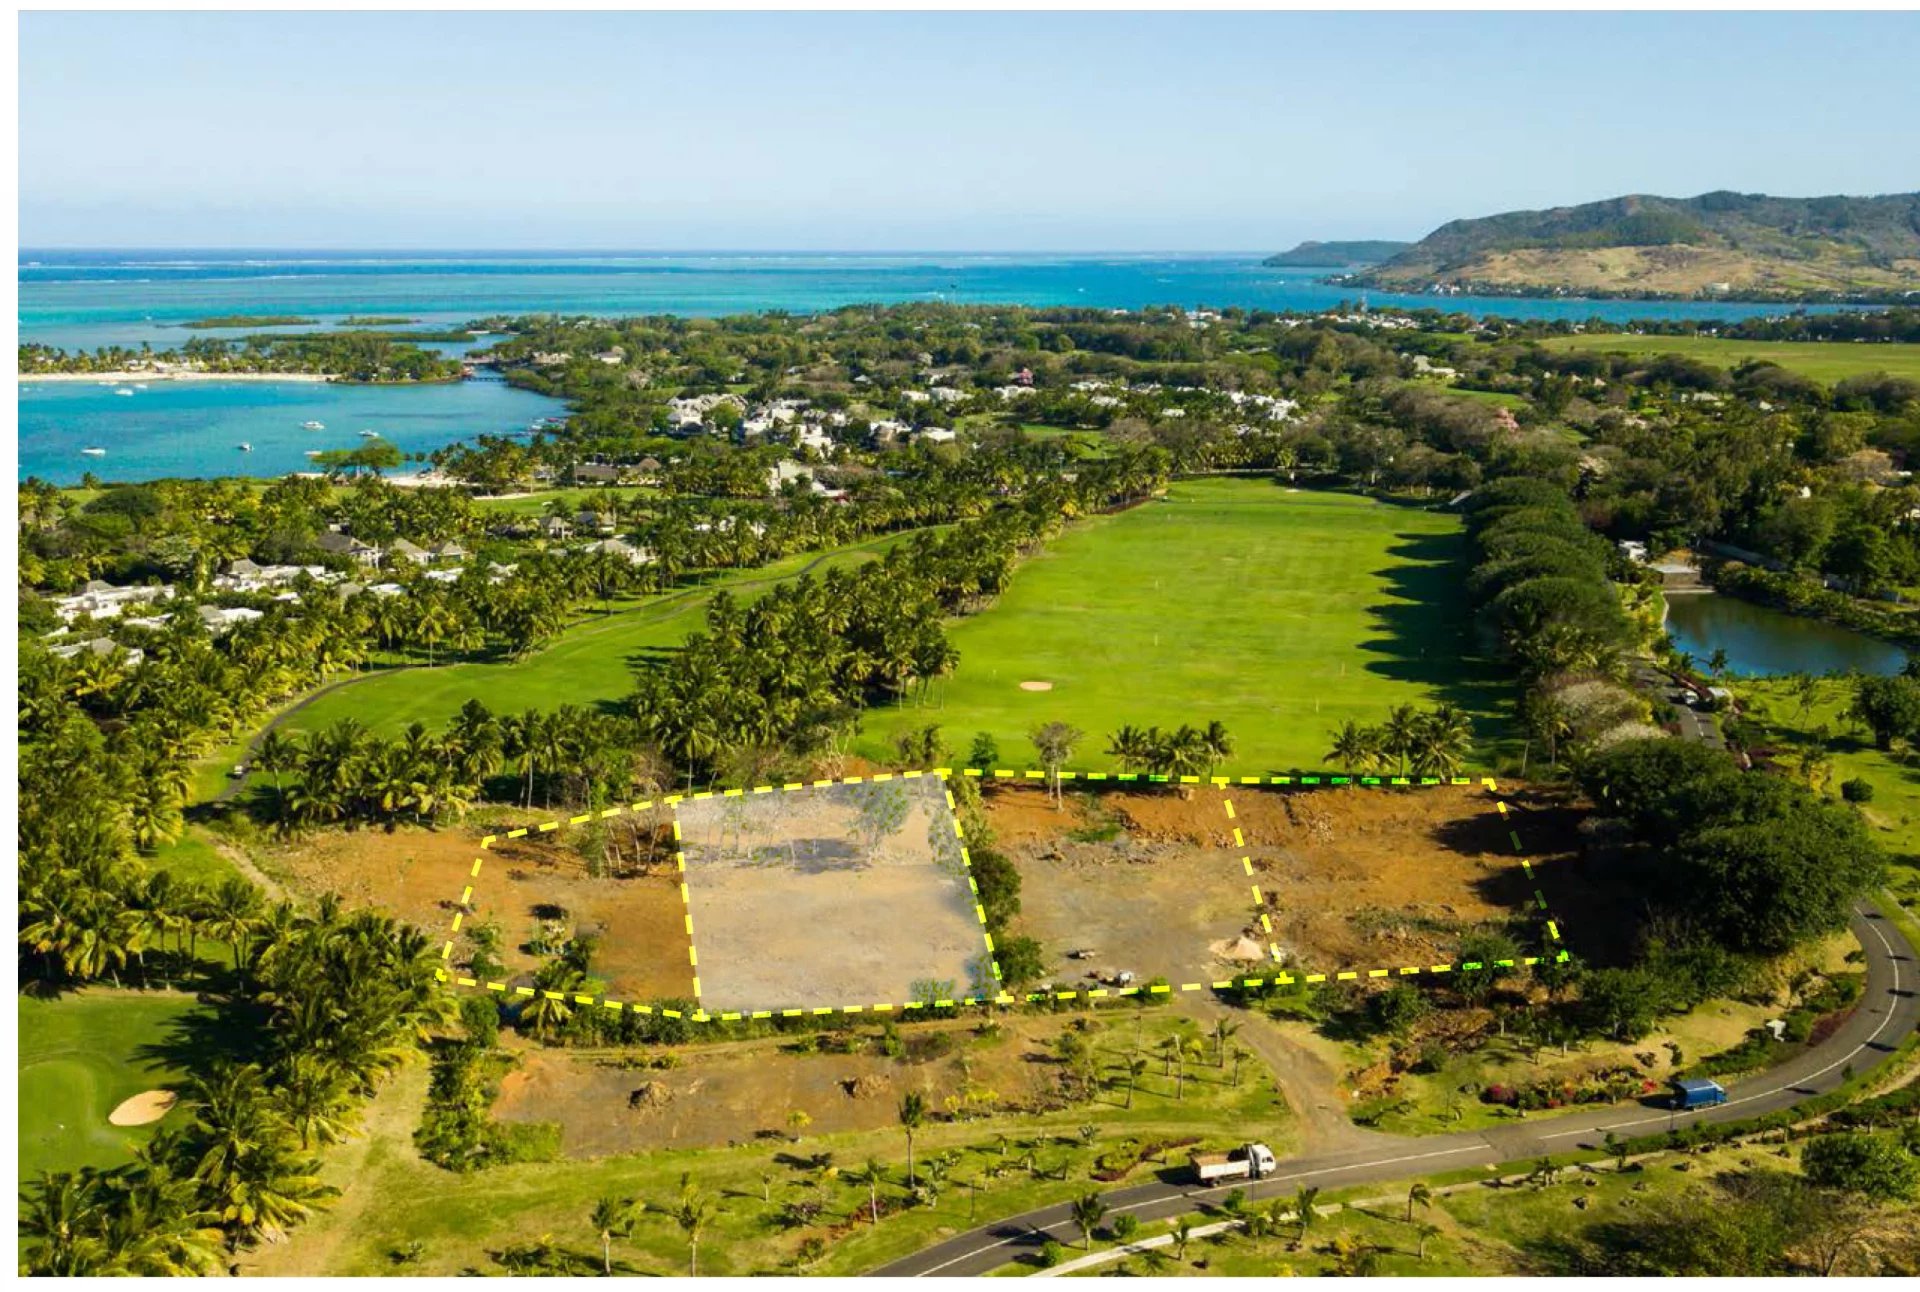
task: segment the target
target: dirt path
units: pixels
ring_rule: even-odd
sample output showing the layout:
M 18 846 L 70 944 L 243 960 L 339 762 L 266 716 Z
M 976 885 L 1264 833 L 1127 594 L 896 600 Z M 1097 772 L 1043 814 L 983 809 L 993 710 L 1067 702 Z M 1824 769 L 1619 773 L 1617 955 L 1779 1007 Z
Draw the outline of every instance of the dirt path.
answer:
M 242 1254 L 235 1268 L 243 1276 L 290 1277 L 331 1274 L 343 1248 L 357 1237 L 362 1217 L 383 1195 L 374 1178 L 382 1161 L 415 1154 L 411 1138 L 419 1123 L 429 1084 L 429 1067 L 423 1059 L 402 1069 L 367 1106 L 359 1135 L 325 1152 L 321 1174 L 322 1181 L 342 1190 L 330 1206 L 294 1229 L 285 1241 L 266 1245 Z
M 264 872 L 243 848 L 223 840 L 214 839 L 213 844 L 217 852 L 235 868 L 245 878 L 263 891 L 270 900 L 277 902 L 287 899 L 287 893 L 283 885 Z
M 1257 1013 L 1229 1008 L 1209 1000 L 1192 1000 L 1192 1014 L 1208 1029 L 1218 1016 L 1242 1024 L 1238 1039 L 1272 1072 L 1298 1122 L 1300 1135 L 1299 1156 L 1368 1148 L 1397 1142 L 1394 1137 L 1354 1126 L 1338 1097 L 1339 1075 L 1318 1056 L 1287 1038 L 1278 1026 Z

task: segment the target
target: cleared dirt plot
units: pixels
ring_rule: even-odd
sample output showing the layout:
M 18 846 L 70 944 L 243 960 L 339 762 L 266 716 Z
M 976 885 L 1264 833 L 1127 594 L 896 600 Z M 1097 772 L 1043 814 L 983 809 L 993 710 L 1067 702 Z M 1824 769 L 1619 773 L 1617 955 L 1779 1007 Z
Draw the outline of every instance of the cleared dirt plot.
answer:
M 518 1067 L 504 1078 L 493 1112 L 501 1121 L 560 1122 L 563 1152 L 575 1158 L 660 1149 L 711 1147 L 760 1139 L 776 1147 L 794 1134 L 788 1115 L 805 1112 L 807 1142 L 824 1135 L 895 1128 L 902 1096 L 918 1090 L 937 1114 L 970 1105 L 1002 1109 L 1035 1109 L 1052 1097 L 1060 1078 L 1048 1041 L 1065 1023 L 1043 1018 L 1006 1020 L 984 1036 L 973 1023 L 900 1029 L 900 1054 L 891 1058 L 879 1051 L 877 1026 L 846 1033 L 858 1039 L 856 1053 L 834 1053 L 831 1035 L 815 1043 L 767 1040 L 685 1051 L 672 1068 L 628 1067 L 618 1057 L 545 1050 L 526 1050 Z
M 1125 970 L 1180 982 L 1258 971 L 1273 964 L 1267 945 L 1277 944 L 1290 967 L 1317 972 L 1446 962 L 1468 932 L 1525 923 L 1532 895 L 1491 794 L 1480 786 L 1410 788 L 1253 788 L 1085 792 L 1068 795 L 1063 811 L 1053 811 L 1039 791 L 1018 787 L 989 789 L 983 801 L 999 847 L 1020 870 L 1022 910 L 1015 930 L 1041 940 L 1058 987 Z M 1272 935 L 1260 928 L 1250 888 L 1257 881 L 1267 901 Z M 1238 858 L 1251 856 L 1256 875 L 1248 879 Z M 1245 835 L 1245 849 L 1232 846 L 1235 826 Z M 1237 814 L 1229 822 L 1222 798 L 1231 797 Z M 1068 959 L 1072 950 L 1091 950 L 1086 959 Z
M 983 800 L 998 845 L 1021 873 L 1021 911 L 1013 932 L 1037 939 L 1045 950 L 1056 989 L 1084 986 L 1131 971 L 1142 984 L 1157 975 L 1178 983 L 1255 970 L 1269 959 L 1263 944 L 1240 940 L 1252 908 L 1219 790 L 1201 789 L 1184 802 L 1174 790 L 1071 795 L 1057 812 L 1040 789 L 1021 786 L 990 789 Z M 1169 829 L 1155 823 L 1170 814 L 1180 818 Z
M 677 807 L 700 973 L 700 1002 L 709 1012 L 903 1003 L 993 993 L 994 978 L 942 780 L 932 776 L 681 802 Z
M 452 959 L 464 971 L 481 945 L 475 937 L 493 942 L 502 980 L 517 985 L 526 982 L 545 957 L 541 950 L 582 935 L 595 939 L 589 975 L 606 985 L 602 994 L 618 1000 L 690 999 L 694 989 L 677 874 L 664 843 L 653 863 L 607 861 L 610 850 L 576 831 L 541 839 L 501 840 L 482 852 L 478 833 L 464 830 L 383 832 L 369 830 L 322 835 L 282 853 L 277 866 L 294 885 L 308 894 L 335 892 L 351 905 L 379 906 L 439 937 L 448 928 L 464 888 L 471 883 L 474 891 Z M 471 876 L 476 858 L 483 860 L 479 877 Z M 658 825 L 663 841 L 669 826 L 664 819 Z

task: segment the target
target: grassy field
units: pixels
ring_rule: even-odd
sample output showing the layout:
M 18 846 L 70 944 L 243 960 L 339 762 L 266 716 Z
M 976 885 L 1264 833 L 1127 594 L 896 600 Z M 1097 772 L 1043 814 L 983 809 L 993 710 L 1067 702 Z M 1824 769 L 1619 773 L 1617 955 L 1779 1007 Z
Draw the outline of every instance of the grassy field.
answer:
M 1828 384 L 1853 376 L 1881 372 L 1920 381 L 1920 344 L 1875 344 L 1840 342 L 1775 342 L 1732 340 L 1692 336 L 1646 336 L 1623 334 L 1587 334 L 1549 339 L 1543 343 L 1552 350 L 1616 352 L 1640 356 L 1676 354 L 1730 369 L 1751 358 L 1770 362 Z
M 1463 543 L 1455 517 L 1343 495 L 1288 491 L 1265 480 L 1218 478 L 1178 483 L 1163 500 L 1077 525 L 1024 566 L 998 604 L 950 629 L 961 660 L 955 675 L 934 684 L 927 700 L 869 714 L 859 752 L 878 762 L 897 761 L 890 740 L 895 732 L 938 723 L 951 747 L 964 752 L 977 731 L 992 733 L 1007 766 L 1030 764 L 1029 730 L 1051 720 L 1065 721 L 1088 733 L 1071 764 L 1090 769 L 1104 768 L 1107 736 L 1121 725 L 1225 724 L 1237 744 L 1229 766 L 1244 773 L 1321 765 L 1331 731 L 1347 719 L 1377 724 L 1392 705 L 1451 700 L 1484 715 L 1500 695 L 1482 666 L 1461 658 L 1467 632 L 1459 581 Z M 1051 691 L 1023 690 L 1022 682 L 1050 683 Z
M 19 1033 L 19 1167 L 24 1180 L 42 1171 L 125 1164 L 132 1149 L 148 1140 L 154 1127 L 119 1128 L 108 1125 L 108 1113 L 128 1097 L 178 1081 L 191 1065 L 191 1046 L 176 1045 L 176 1038 L 191 1034 L 186 1025 L 210 1018 L 211 1013 L 185 994 L 98 990 L 51 999 L 17 997 Z M 180 1118 L 177 1111 L 157 1125 Z
M 408 1140 L 415 1124 L 405 1105 L 417 1099 L 425 1076 L 417 1068 L 403 1075 L 366 1120 L 374 1138 L 331 1151 L 327 1178 L 348 1185 L 348 1196 L 285 1243 L 253 1254 L 248 1271 L 274 1275 L 497 1272 L 503 1247 L 547 1240 L 579 1271 L 599 1273 L 601 1251 L 589 1219 L 595 1200 L 608 1195 L 671 1207 L 684 1172 L 720 1206 L 700 1244 L 701 1275 L 802 1272 L 798 1252 L 808 1236 L 825 1239 L 824 1253 L 803 1272 L 851 1274 L 900 1257 L 978 1222 L 1062 1200 L 1088 1190 L 1091 1162 L 1128 1138 L 1144 1144 L 1201 1137 L 1218 1146 L 1256 1134 L 1283 1153 L 1292 1143 L 1287 1111 L 1270 1080 L 1251 1066 L 1236 1089 L 1209 1063 L 1192 1065 L 1178 1103 L 1157 1061 L 1142 1079 L 1135 1107 L 1126 1110 L 1111 1085 L 1097 1100 L 1052 1113 L 995 1116 L 965 1124 L 932 1120 L 916 1138 L 917 1162 L 947 1157 L 946 1180 L 934 1204 L 888 1217 L 903 1196 L 905 1141 L 899 1130 L 750 1140 L 751 1113 L 743 1121 L 738 1146 L 703 1150 L 674 1150 L 494 1168 L 463 1176 L 423 1163 Z M 686 1274 L 686 1245 L 671 1219 L 651 1204 L 628 1235 L 612 1243 L 615 1273 Z M 888 1172 L 879 1189 L 883 1224 L 867 1224 L 868 1189 L 850 1176 L 872 1157 Z M 1141 1045 L 1151 1055 L 1155 1040 L 1180 1026 L 1169 1010 L 1144 1016 Z M 814 1222 L 789 1229 L 777 1220 L 787 1202 L 816 1202 L 822 1210 Z M 1115 1011 L 1098 1046 L 1124 1046 L 1133 1026 L 1132 1015 Z M 412 1241 L 421 1244 L 418 1258 L 397 1270 L 390 1254 Z M 975 1036 L 973 1048 L 1009 1044 L 1008 1039 Z M 1154 1165 L 1136 1168 L 1125 1182 L 1149 1179 Z M 977 1198 L 965 1185 L 979 1180 Z
M 615 485 L 542 490 L 521 495 L 476 500 L 475 510 L 484 515 L 508 515 L 539 516 L 546 514 L 548 506 L 556 501 L 564 503 L 570 520 L 572 512 L 586 507 L 596 500 L 616 500 L 624 505 L 637 499 L 661 496 L 658 489 L 646 486 Z
M 316 730 L 351 716 L 377 731 L 393 735 L 417 720 L 438 729 L 469 699 L 478 698 L 500 713 L 570 704 L 589 706 L 615 704 L 633 690 L 633 666 L 654 653 L 673 649 L 703 626 L 705 603 L 714 592 L 726 588 L 748 602 L 770 585 L 816 566 L 816 572 L 867 562 L 904 538 L 890 535 L 824 553 L 800 554 L 755 570 L 731 572 L 705 585 L 630 603 L 606 616 L 594 611 L 559 636 L 553 644 L 521 661 L 460 664 L 389 672 L 331 691 L 288 719 L 289 731 Z

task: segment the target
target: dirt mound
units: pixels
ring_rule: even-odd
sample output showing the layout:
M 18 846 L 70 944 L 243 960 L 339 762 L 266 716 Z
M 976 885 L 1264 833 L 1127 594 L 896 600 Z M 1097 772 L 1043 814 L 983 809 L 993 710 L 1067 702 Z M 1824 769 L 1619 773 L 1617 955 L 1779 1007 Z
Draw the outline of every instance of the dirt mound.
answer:
M 144 1125 L 159 1121 L 173 1108 L 177 1101 L 177 1094 L 171 1090 L 157 1089 L 143 1092 L 123 1101 L 108 1116 L 109 1123 L 116 1126 L 133 1126 Z
M 631 1092 L 628 1099 L 629 1110 L 640 1111 L 652 1111 L 666 1107 L 673 1100 L 673 1092 L 666 1084 L 656 1081 L 648 1081 Z
M 1268 951 L 1262 944 L 1247 936 L 1242 936 L 1236 939 L 1221 940 L 1210 944 L 1209 952 L 1219 960 L 1234 962 L 1259 962 L 1267 959 Z
M 892 1084 L 887 1076 L 876 1074 L 863 1074 L 857 1077 L 843 1081 L 841 1085 L 850 1099 L 867 1099 L 884 1095 Z

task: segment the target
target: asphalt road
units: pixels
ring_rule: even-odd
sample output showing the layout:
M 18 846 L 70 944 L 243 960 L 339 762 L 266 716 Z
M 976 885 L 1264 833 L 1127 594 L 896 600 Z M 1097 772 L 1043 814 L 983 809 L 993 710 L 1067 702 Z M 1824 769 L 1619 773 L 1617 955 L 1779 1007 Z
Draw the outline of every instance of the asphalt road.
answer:
M 1786 1108 L 1841 1085 L 1850 1067 L 1856 1076 L 1885 1061 L 1920 1021 L 1920 970 L 1914 946 L 1872 904 L 1860 903 L 1849 926 L 1866 952 L 1867 981 L 1860 1005 L 1826 1041 L 1792 1061 L 1731 1087 L 1727 1104 L 1682 1115 L 1645 1103 L 1451 1135 L 1398 1139 L 1394 1144 L 1281 1162 L 1279 1173 L 1255 1183 L 1191 1188 L 1172 1170 L 1156 1181 L 1104 1194 L 1111 1214 L 1130 1213 L 1147 1222 L 1187 1213 L 1237 1187 L 1247 1190 L 1251 1201 L 1292 1193 L 1302 1186 L 1333 1188 L 1518 1160 L 1597 1145 L 1610 1130 L 1623 1138 L 1701 1123 L 1738 1120 Z M 872 1272 L 882 1276 L 982 1275 L 1051 1240 L 1073 1247 L 1081 1238 L 1064 1203 L 979 1227 Z

